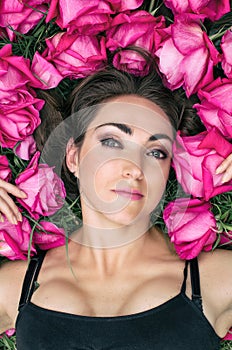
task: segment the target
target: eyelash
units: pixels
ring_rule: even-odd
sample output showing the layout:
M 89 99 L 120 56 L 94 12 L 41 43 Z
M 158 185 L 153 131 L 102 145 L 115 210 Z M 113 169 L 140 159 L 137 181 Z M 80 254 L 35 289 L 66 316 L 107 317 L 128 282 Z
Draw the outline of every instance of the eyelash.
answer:
M 167 152 L 166 154 L 163 150 L 156 149 L 152 150 L 148 152 L 147 153 L 148 157 L 151 152 L 153 154 L 153 156 L 155 152 L 156 154 L 158 153 L 162 156 L 156 157 L 154 156 L 154 158 L 160 159 L 162 160 L 167 158 L 168 157 Z
M 107 137 L 109 138 L 105 138 L 101 140 L 100 141 L 102 145 L 103 146 L 113 148 L 121 148 L 121 149 L 123 148 L 121 143 L 113 138 L 114 137 Z M 114 145 L 114 146 L 109 144 L 111 143 L 110 142 L 114 143 Z M 116 143 L 117 145 L 116 147 L 115 145 Z
M 102 145 L 102 146 L 112 148 L 118 148 L 122 149 L 123 147 L 121 143 L 119 141 L 112 137 L 108 137 L 108 138 L 101 139 L 100 141 Z M 147 152 L 146 155 L 149 156 L 152 154 L 152 158 L 153 157 L 157 159 L 161 159 L 162 160 L 167 158 L 168 156 L 168 154 L 162 150 L 158 149 L 154 149 L 152 150 Z M 158 152 L 159 156 L 154 156 L 155 153 L 157 155 Z

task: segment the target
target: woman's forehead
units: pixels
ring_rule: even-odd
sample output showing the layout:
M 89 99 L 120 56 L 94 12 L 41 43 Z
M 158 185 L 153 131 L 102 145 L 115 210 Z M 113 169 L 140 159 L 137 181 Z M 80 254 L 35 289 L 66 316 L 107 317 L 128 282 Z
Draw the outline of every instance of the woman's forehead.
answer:
M 161 108 L 155 104 L 145 99 L 139 97 L 129 96 L 129 98 L 124 100 L 119 98 L 113 100 L 106 103 L 101 104 L 95 117 L 90 124 L 88 128 L 89 130 L 93 128 L 94 129 L 102 125 L 107 124 L 113 123 L 124 124 L 128 125 L 132 128 L 138 128 L 148 132 L 149 133 L 159 132 L 166 133 L 171 137 L 173 136 L 173 128 L 167 116 Z

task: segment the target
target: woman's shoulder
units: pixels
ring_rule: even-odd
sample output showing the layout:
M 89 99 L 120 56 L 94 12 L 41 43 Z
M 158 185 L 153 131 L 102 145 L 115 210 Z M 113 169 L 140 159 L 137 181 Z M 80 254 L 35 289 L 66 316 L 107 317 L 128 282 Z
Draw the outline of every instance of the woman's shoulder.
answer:
M 232 250 L 222 249 L 215 249 L 214 251 L 208 252 L 202 252 L 198 258 L 200 270 L 210 276 L 211 276 L 211 274 L 216 278 L 223 278 L 226 274 L 229 278 L 229 274 L 230 274 L 232 279 L 232 268 L 231 270 L 232 262 Z
M 8 261 L 1 264 L 0 269 L 0 303 L 4 303 L 11 298 L 16 297 L 19 295 L 21 290 L 24 278 L 28 265 L 28 261 L 20 260 L 16 260 L 18 261 Z
M 232 305 L 232 268 L 231 270 L 232 262 L 232 250 L 220 249 L 216 249 L 211 252 L 205 252 L 201 253 L 198 259 L 199 263 L 200 277 L 201 283 L 203 287 L 205 286 L 208 293 L 212 292 L 213 294 L 217 294 L 217 297 L 221 298 L 223 295 L 225 303 L 227 302 Z
M 9 261 L 3 262 L 0 266 L 0 308 L 4 308 L 7 309 L 7 312 L 12 314 L 15 310 L 17 311 L 22 289 L 25 276 L 29 265 L 29 260 L 16 260 L 12 261 L 8 260 Z M 58 260 L 61 258 L 61 254 L 56 251 L 59 250 L 55 248 L 50 250 L 48 255 L 50 256 L 52 261 L 55 259 Z M 45 255 L 42 252 L 30 258 L 30 261 L 37 259 Z
M 0 332 L 4 331 L 7 328 L 13 327 L 17 316 L 19 300 L 20 298 L 22 286 L 25 274 L 27 269 L 28 263 L 27 261 L 18 260 L 16 261 L 8 261 L 1 264 L 0 269 Z
M 224 267 L 226 267 L 225 264 L 231 264 L 232 260 L 232 250 L 228 249 L 227 249 L 218 248 L 214 250 L 209 252 L 202 252 L 199 257 L 198 259 L 200 263 L 201 264 L 205 265 L 206 263 L 208 266 L 208 263 L 210 268 L 211 264 L 214 268 L 216 263 L 217 264 L 219 268 Z
M 200 282 L 204 308 L 210 318 L 213 314 L 215 328 L 217 328 L 217 332 L 223 336 L 224 336 L 232 325 L 232 268 L 231 270 L 232 262 L 232 250 L 216 249 L 212 252 L 204 253 L 200 254 L 199 258 Z
M 1 262 L 0 271 L 0 290 L 2 290 L 4 286 L 13 284 L 16 288 L 15 283 L 18 283 L 24 277 L 26 270 L 28 266 L 28 261 L 26 260 L 16 260 L 14 261 L 6 261 L 2 263 Z

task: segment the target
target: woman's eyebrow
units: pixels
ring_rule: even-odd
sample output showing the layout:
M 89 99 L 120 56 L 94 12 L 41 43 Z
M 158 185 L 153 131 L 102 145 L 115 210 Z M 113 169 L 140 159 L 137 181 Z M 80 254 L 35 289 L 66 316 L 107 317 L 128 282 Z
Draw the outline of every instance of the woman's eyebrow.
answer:
M 128 125 L 120 123 L 115 123 L 111 122 L 109 123 L 105 123 L 100 125 L 95 128 L 95 130 L 101 127 L 108 126 L 114 126 L 121 130 L 122 131 L 127 134 L 132 135 L 132 130 Z
M 168 135 L 164 134 L 155 134 L 151 136 L 150 136 L 148 140 L 149 141 L 154 141 L 162 139 L 166 139 L 170 141 L 172 144 L 173 142 L 173 141 Z
M 114 126 L 118 128 L 120 130 L 127 134 L 132 135 L 133 133 L 132 129 L 127 125 L 126 124 L 110 122 L 109 123 L 105 123 L 97 126 L 95 129 L 95 130 L 101 127 L 108 126 Z M 166 139 L 173 143 L 173 141 L 167 134 L 157 133 L 159 134 L 155 134 L 149 137 L 148 141 L 154 141 L 162 139 Z

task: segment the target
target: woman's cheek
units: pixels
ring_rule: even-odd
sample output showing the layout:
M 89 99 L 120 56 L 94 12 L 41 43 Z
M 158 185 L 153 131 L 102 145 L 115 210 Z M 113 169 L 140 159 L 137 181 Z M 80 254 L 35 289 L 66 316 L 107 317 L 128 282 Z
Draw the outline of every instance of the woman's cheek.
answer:
M 154 160 L 153 164 L 150 163 L 147 167 L 144 172 L 145 180 L 147 184 L 147 197 L 149 202 L 149 206 L 151 206 L 151 210 L 153 210 L 159 203 L 162 197 L 165 190 L 170 170 L 170 165 L 171 161 L 168 159 L 164 159 L 166 160 Z

